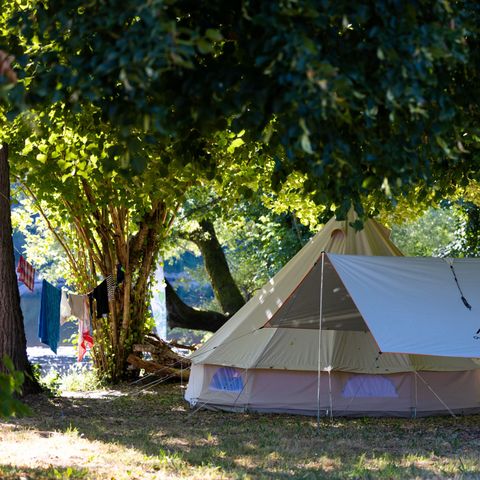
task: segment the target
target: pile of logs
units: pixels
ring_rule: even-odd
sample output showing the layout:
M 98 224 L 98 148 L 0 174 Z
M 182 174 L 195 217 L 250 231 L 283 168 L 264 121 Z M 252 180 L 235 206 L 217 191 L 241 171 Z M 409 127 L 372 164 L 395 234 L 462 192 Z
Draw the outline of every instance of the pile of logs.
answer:
M 187 381 L 189 377 L 189 370 L 191 363 L 189 359 L 176 352 L 174 349 L 183 350 L 195 351 L 197 347 L 182 345 L 174 341 L 168 342 L 164 341 L 154 334 L 149 334 L 144 337 L 143 343 L 134 345 L 133 349 L 134 353 L 130 354 L 127 359 L 134 370 L 143 370 L 147 373 L 154 374 L 160 377 L 169 377 L 172 381 L 179 380 Z M 144 359 L 146 353 L 152 359 Z

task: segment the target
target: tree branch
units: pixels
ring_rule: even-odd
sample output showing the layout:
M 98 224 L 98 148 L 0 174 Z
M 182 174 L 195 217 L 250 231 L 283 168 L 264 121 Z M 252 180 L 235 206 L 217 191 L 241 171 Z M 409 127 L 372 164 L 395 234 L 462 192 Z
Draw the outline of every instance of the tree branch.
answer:
M 20 183 L 24 192 L 32 198 L 36 204 L 38 210 L 41 215 L 45 221 L 49 229 L 55 237 L 64 250 L 67 255 L 70 265 L 73 271 L 77 270 L 78 266 L 76 261 L 72 253 L 65 240 L 63 239 L 52 225 L 46 214 L 40 204 L 38 199 L 30 188 L 19 179 L 19 177 L 16 177 L 18 182 Z
M 168 281 L 166 281 L 166 295 L 167 317 L 167 321 L 170 328 L 178 327 L 199 330 L 203 330 L 215 332 L 230 318 L 216 311 L 203 311 L 197 310 L 187 305 L 182 301 Z

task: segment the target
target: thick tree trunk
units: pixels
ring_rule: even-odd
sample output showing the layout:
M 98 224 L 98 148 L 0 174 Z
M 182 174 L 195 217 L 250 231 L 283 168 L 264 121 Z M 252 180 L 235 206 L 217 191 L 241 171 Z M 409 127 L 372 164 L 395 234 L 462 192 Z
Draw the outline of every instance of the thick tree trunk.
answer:
M 207 220 L 202 220 L 200 223 L 201 230 L 196 231 L 190 238 L 197 245 L 201 252 L 206 270 L 211 282 L 215 296 L 219 302 L 225 315 L 231 316 L 246 303 L 237 285 L 232 276 L 223 250 L 217 238 L 213 224 Z
M 215 332 L 227 321 L 229 317 L 214 311 L 203 311 L 197 310 L 185 304 L 179 297 L 168 281 L 166 281 L 166 295 L 167 321 L 170 328 L 181 327 L 196 330 L 203 330 Z
M 25 381 L 23 387 L 23 393 L 36 393 L 42 390 L 32 375 L 32 369 L 27 357 L 26 348 L 26 340 L 22 312 L 20 306 L 20 298 L 16 275 L 12 236 L 10 196 L 10 184 L 8 160 L 8 147 L 4 144 L 0 150 L 0 369 L 2 369 L 1 360 L 5 355 L 11 358 L 16 369 L 25 373 Z

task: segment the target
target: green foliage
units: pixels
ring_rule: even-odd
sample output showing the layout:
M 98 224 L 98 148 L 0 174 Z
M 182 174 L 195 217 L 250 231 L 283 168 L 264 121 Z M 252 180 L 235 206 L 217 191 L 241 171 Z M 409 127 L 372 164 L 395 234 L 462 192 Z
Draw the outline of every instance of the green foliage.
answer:
M 39 383 L 49 391 L 51 395 L 57 395 L 60 393 L 61 377 L 57 370 L 51 368 L 43 377 L 39 371 L 38 376 Z
M 138 173 L 132 164 L 126 164 L 124 168 L 110 169 L 121 159 L 115 148 L 119 142 L 116 133 L 106 124 L 99 122 L 97 110 L 87 109 L 78 114 L 71 114 L 58 105 L 49 109 L 48 116 L 43 112 L 25 114 L 19 117 L 0 132 L 0 138 L 10 141 L 14 161 L 12 171 L 17 180 L 18 196 L 21 208 L 14 209 L 13 224 L 27 237 L 27 256 L 51 278 L 65 277 L 70 285 L 94 283 L 91 279 L 86 281 L 88 266 L 81 263 L 84 256 L 86 237 L 92 239 L 93 248 L 105 241 L 99 217 L 110 213 L 112 207 L 121 208 L 130 213 L 124 220 L 130 235 L 135 234 L 154 205 L 162 204 L 165 211 L 173 215 L 192 184 L 201 185 L 207 181 L 192 165 L 180 166 L 179 162 L 168 157 L 168 151 L 163 150 L 158 145 L 144 144 L 141 148 L 147 167 Z M 59 247 L 60 240 L 73 252 L 71 256 L 66 255 Z M 96 263 L 100 271 L 105 275 L 105 269 Z
M 478 257 L 480 253 L 479 239 L 480 235 L 480 211 L 478 206 L 468 200 L 458 200 L 447 203 L 441 208 L 430 208 L 422 215 L 409 221 L 404 221 L 393 225 L 392 232 L 392 239 L 405 255 L 414 256 L 433 256 L 468 257 Z M 393 218 L 399 219 L 394 214 Z
M 199 345 L 205 342 L 212 336 L 212 332 L 179 328 L 174 328 L 169 330 L 168 331 L 168 338 L 176 340 L 179 343 L 185 345 Z M 203 304 L 202 306 L 205 308 L 211 308 L 211 304 L 207 305 Z M 217 306 L 217 309 L 220 310 L 220 307 Z
M 391 237 L 396 246 L 407 256 L 443 256 L 447 248 L 454 240 L 456 236 L 457 224 L 459 220 L 459 212 L 452 208 L 430 208 L 419 218 L 404 222 L 403 224 L 393 226 Z
M 12 107 L 0 109 L 1 121 L 16 119 L 1 130 L 0 139 L 11 143 L 13 174 L 50 222 L 49 228 L 67 252 L 70 272 L 79 290 L 85 291 L 113 270 L 114 263 L 131 252 L 132 277 L 140 292 L 131 305 L 139 307 L 134 329 L 121 331 L 120 349 L 132 344 L 145 326 L 144 283 L 163 244 L 178 210 L 188 218 L 191 205 L 203 198 L 218 203 L 207 214 L 219 219 L 237 203 L 260 196 L 260 203 L 279 215 L 289 213 L 313 229 L 320 223 L 319 217 L 334 212 L 342 217 L 352 205 L 364 216 L 381 205 L 394 205 L 412 191 L 420 199 L 445 197 L 478 177 L 479 110 L 476 101 L 480 68 L 480 7 L 477 2 L 360 0 L 254 2 L 242 0 L 235 3 L 128 0 L 95 1 L 71 0 L 4 0 L 0 14 L 0 47 L 16 56 L 19 83 L 3 94 Z M 249 237 L 229 250 L 268 241 L 275 246 L 283 235 L 265 214 L 259 223 Z M 101 329 L 99 346 L 119 363 L 108 341 L 119 333 Z M 264 256 L 257 263 L 273 271 L 275 262 Z
M 102 120 L 116 131 L 115 154 L 120 165 L 141 171 L 147 164 L 141 150 L 148 139 L 169 149 L 171 160 L 182 166 L 193 164 L 210 176 L 223 175 L 213 162 L 209 147 L 212 138 L 229 124 L 236 135 L 228 147 L 231 154 L 242 148 L 254 153 L 260 150 L 273 161 L 273 179 L 279 188 L 296 170 L 307 176 L 304 188 L 314 194 L 315 202 L 345 214 L 352 201 L 360 212 L 362 196 L 372 192 L 391 201 L 418 183 L 448 194 L 454 184 L 462 184 L 477 176 L 479 126 L 475 92 L 478 84 L 480 7 L 476 1 L 352 1 L 252 2 L 164 2 L 113 0 L 109 2 L 9 0 L 4 3 L 0 20 L 0 43 L 17 57 L 20 83 L 9 92 L 12 101 L 24 95 L 29 104 L 50 105 L 56 102 L 76 112 L 92 104 Z M 45 160 L 45 152 L 38 152 L 38 162 Z
M 230 131 L 216 134 L 211 153 L 223 175 L 189 189 L 171 235 L 165 243 L 163 252 L 164 258 L 178 257 L 186 250 L 199 254 L 195 245 L 187 240 L 199 229 L 199 222 L 205 218 L 214 223 L 217 236 L 224 248 L 231 271 L 245 298 L 249 298 L 265 281 L 276 273 L 305 243 L 313 231 L 321 227 L 323 217 L 330 218 L 332 213 L 323 206 L 314 204 L 313 196 L 305 191 L 306 176 L 296 172 L 292 173 L 278 192 L 272 192 L 271 179 L 275 163 L 260 151 L 253 152 L 240 143 L 232 150 L 235 141 L 241 139 L 244 133 L 237 135 Z M 202 284 L 208 281 L 202 268 L 188 268 L 189 277 Z M 215 303 L 196 302 L 197 307 L 219 309 Z
M 15 480 L 19 478 L 28 478 L 34 480 L 87 480 L 91 478 L 89 470 L 87 468 L 65 467 L 58 467 L 56 468 L 52 466 L 46 467 L 38 467 L 32 468 L 20 467 L 16 468 L 16 467 L 2 465 L 0 468 L 0 475 L 3 480 Z
M 170 248 L 164 251 L 164 255 L 165 261 L 164 268 L 171 282 L 180 298 L 188 304 L 197 308 L 204 309 L 221 310 L 220 305 L 212 297 L 212 288 L 204 267 L 203 259 L 200 256 L 201 254 L 194 243 L 180 238 L 176 243 L 175 248 Z M 177 232 L 174 230 L 173 235 L 175 238 Z
M 294 204 L 295 198 L 299 199 L 298 192 L 291 192 L 267 195 L 261 191 L 256 195 L 245 201 L 240 194 L 226 191 L 225 186 L 214 183 L 210 189 L 197 189 L 187 199 L 183 213 L 177 222 L 164 251 L 164 259 L 178 258 L 187 251 L 200 255 L 193 242 L 188 241 L 190 235 L 199 227 L 198 221 L 205 218 L 214 222 L 216 234 L 224 250 L 232 274 L 243 295 L 247 299 L 282 267 L 308 240 L 312 234 L 311 230 L 301 223 L 291 211 L 297 211 Z M 190 283 L 194 283 L 195 287 L 189 286 L 184 281 L 181 285 L 183 291 L 196 288 L 195 295 L 197 302 L 192 302 L 190 297 L 188 302 L 196 307 L 217 310 L 221 310 L 215 301 L 206 301 L 199 292 L 198 285 L 203 285 L 209 281 L 202 264 L 196 264 L 191 267 L 184 265 L 184 270 Z M 318 215 L 313 224 L 316 228 L 320 228 Z M 286 203 L 286 196 L 293 200 L 291 205 Z M 309 200 L 307 196 L 304 200 L 304 205 L 308 205 Z M 261 185 L 261 179 L 257 176 L 257 182 Z M 320 208 L 314 210 L 319 213 Z
M 450 243 L 443 248 L 443 255 L 454 257 L 480 257 L 480 208 L 472 202 L 461 200 L 454 207 L 457 213 L 455 225 L 454 237 Z
M 145 144 L 140 148 L 146 161 L 146 168 L 137 172 L 132 164 L 126 164 L 124 168 L 111 168 L 120 157 L 114 152 L 118 139 L 114 130 L 99 120 L 97 109 L 87 108 L 79 114 L 70 113 L 57 104 L 49 109 L 49 113 L 32 111 L 19 116 L 0 133 L 13 147 L 14 167 L 12 171 L 17 181 L 19 205 L 14 214 L 16 227 L 26 236 L 28 257 L 52 280 L 61 277 L 65 278 L 69 286 L 78 293 L 88 292 L 98 283 L 98 279 L 114 273 L 117 262 L 130 267 L 132 282 L 132 291 L 129 314 L 136 324 L 130 330 L 130 322 L 116 323 L 117 327 L 100 319 L 94 327 L 96 339 L 94 357 L 97 362 L 96 352 L 101 352 L 99 366 L 106 376 L 115 377 L 114 370 L 124 366 L 115 348 L 119 345 L 124 353 L 135 343 L 140 342 L 142 333 L 150 325 L 146 313 L 146 285 L 155 259 L 179 206 L 192 184 L 201 185 L 207 180 L 191 164 L 180 168 L 178 160 L 164 161 L 167 152 L 157 145 Z M 124 313 L 122 294 L 118 296 L 120 314 Z M 121 335 L 118 341 L 112 341 L 113 335 Z
M 21 388 L 24 381 L 24 373 L 15 370 L 12 362 L 6 355 L 3 359 L 3 364 L 9 373 L 4 373 L 0 372 L 0 418 L 5 418 L 14 415 L 23 415 L 29 413 L 29 409 L 15 397 L 22 392 Z
M 37 270 L 42 272 L 42 277 L 55 285 L 60 278 L 65 279 L 69 285 L 75 285 L 75 277 L 69 269 L 68 258 L 62 248 L 53 234 L 49 229 L 43 218 L 39 215 L 34 201 L 22 194 L 20 187 L 16 185 L 17 188 L 18 202 L 12 210 L 12 226 L 15 232 L 21 233 L 25 240 L 22 251 L 31 263 L 35 266 Z M 54 223 L 55 221 L 55 213 L 44 204 L 44 208 Z
M 312 234 L 307 228 L 300 224 L 292 214 L 274 214 L 262 205 L 244 203 L 238 205 L 229 217 L 218 223 L 218 234 L 227 248 L 227 257 L 235 279 L 242 290 L 246 298 L 250 298 L 267 280 L 275 275 L 305 244 Z

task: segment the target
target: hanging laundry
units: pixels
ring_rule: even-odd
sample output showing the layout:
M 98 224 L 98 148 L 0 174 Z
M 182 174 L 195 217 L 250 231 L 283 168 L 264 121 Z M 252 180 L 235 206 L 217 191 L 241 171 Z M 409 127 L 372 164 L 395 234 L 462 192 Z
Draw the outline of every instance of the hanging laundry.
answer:
M 94 343 L 91 333 L 90 301 L 88 295 L 68 294 L 68 300 L 71 311 L 71 315 L 77 318 L 79 322 L 78 331 L 78 362 L 82 361 L 87 350 L 87 348 L 92 348 Z
M 94 300 L 96 301 L 96 313 L 97 319 L 109 313 L 108 295 L 107 280 L 103 280 L 91 293 L 89 293 L 91 313 L 93 314 L 93 310 Z
M 90 304 L 88 296 L 82 296 L 83 310 L 82 316 L 79 316 L 79 324 L 78 347 L 78 356 L 77 358 L 80 363 L 82 361 L 87 350 L 87 348 L 92 348 L 94 343 L 93 338 L 91 334 Z
M 57 347 L 59 339 L 60 313 L 61 291 L 57 288 L 45 280 L 42 281 L 42 286 L 41 302 L 39 320 L 39 337 L 42 342 L 50 346 L 53 352 L 57 354 Z
M 125 276 L 124 270 L 121 264 L 117 264 L 116 269 L 117 267 L 117 285 L 121 284 L 124 280 Z
M 115 297 L 115 293 L 116 285 L 114 279 L 112 275 L 108 275 L 106 279 L 107 283 L 107 290 L 108 300 L 109 302 L 114 301 Z
M 71 315 L 79 319 L 83 319 L 85 316 L 85 299 L 88 299 L 87 295 L 69 294 L 68 297 L 68 302 L 70 307 Z M 90 315 L 88 308 L 87 314 Z
M 29 262 L 25 260 L 23 256 L 20 256 L 19 262 L 17 267 L 18 279 L 24 283 L 28 289 L 32 291 L 34 290 L 35 274 L 35 270 Z
M 68 293 L 62 289 L 61 293 L 60 312 L 60 325 L 64 325 L 68 319 L 72 316 L 71 308 L 68 297 Z

